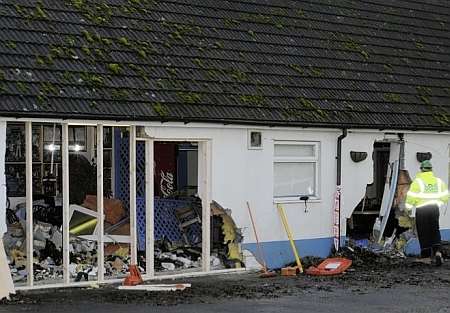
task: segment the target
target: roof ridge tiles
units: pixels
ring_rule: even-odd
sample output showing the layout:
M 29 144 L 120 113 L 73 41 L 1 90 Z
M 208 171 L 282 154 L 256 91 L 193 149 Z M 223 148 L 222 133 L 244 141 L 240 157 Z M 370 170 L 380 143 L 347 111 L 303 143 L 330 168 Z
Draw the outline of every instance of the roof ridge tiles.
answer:
M 394 23 L 390 22 L 395 25 L 413 27 L 420 29 L 426 28 L 424 24 L 416 25 L 409 25 L 398 23 Z M 358 27 L 370 29 L 375 29 L 385 31 L 393 31 L 388 29 L 382 29 L 369 26 L 365 25 L 358 25 Z M 336 23 L 332 21 L 326 21 L 326 22 L 335 24 L 340 25 L 355 26 L 355 24 L 348 24 L 340 22 Z M 158 11 L 158 12 L 170 14 L 182 14 L 177 12 L 167 11 Z M 213 8 L 211 7 L 202 5 L 194 4 L 189 4 L 192 6 L 204 7 L 209 8 Z M 308 21 L 321 22 L 321 20 L 315 19 L 311 19 L 307 18 L 304 20 Z M 450 37 L 442 37 L 432 34 L 431 37 L 450 39 Z M 435 30 L 445 32 L 445 30 L 438 28 L 427 28 L 431 30 Z M 140 18 L 134 17 L 135 19 L 144 21 L 148 21 L 150 19 Z M 124 15 L 114 15 L 115 17 L 128 18 L 128 16 Z M 350 18 L 365 20 L 371 20 L 366 18 L 350 17 Z M 205 17 L 204 15 L 198 14 L 192 14 L 192 16 Z M 77 13 L 77 10 L 66 10 L 69 12 Z M 99 26 L 95 24 L 86 24 L 86 26 L 94 26 Z M 215 16 L 208 16 L 208 18 L 212 18 L 221 19 Z M 301 28 L 301 27 L 294 25 L 288 25 L 292 27 Z M 295 17 L 289 16 L 282 16 L 291 19 Z M 54 9 L 53 10 L 61 12 L 62 10 Z M 328 14 L 325 12 L 319 12 L 322 14 Z M 167 1 L 174 3 L 178 3 L 180 2 Z M 188 5 L 185 3 L 181 3 L 179 4 Z M 380 22 L 383 20 L 374 20 Z M 342 17 L 349 17 L 344 15 Z M 413 33 L 411 32 L 404 32 L 406 33 Z M 108 27 L 106 24 L 104 27 Z M 417 33 L 416 35 L 422 35 Z M 329 14 L 333 17 L 334 15 Z M 52 10 L 50 7 L 49 10 Z M 403 32 L 401 29 L 400 32 Z M 151 21 L 155 20 L 150 20 Z
M 18 114 L 30 116 L 71 116 L 108 119 L 174 120 L 242 123 L 246 124 L 351 126 L 377 128 L 395 125 L 399 127 L 442 130 L 450 128 L 450 88 L 447 84 L 450 73 L 450 60 L 447 52 L 450 48 L 450 38 L 444 27 L 448 20 L 445 10 L 435 6 L 402 1 L 391 5 L 378 0 L 363 0 L 358 2 L 318 0 L 299 3 L 274 0 L 270 4 L 254 1 L 230 1 L 226 3 L 211 0 L 193 1 L 159 1 L 153 6 L 156 10 L 143 11 L 146 5 L 129 5 L 123 0 L 89 1 L 90 7 L 84 7 L 85 2 L 70 6 L 70 0 L 52 6 L 50 0 L 42 0 L 41 12 L 37 12 L 24 0 L 5 0 L 0 6 L 0 59 L 0 91 L 3 100 L 0 104 L 0 115 Z M 156 100 L 168 107 L 168 116 L 162 116 L 152 107 Z M 105 19 L 101 9 L 109 5 L 126 4 L 120 11 L 113 9 Z M 150 51 L 138 51 L 142 40 L 151 46 Z M 71 46 L 69 52 L 61 51 L 60 45 Z M 270 20 L 256 18 L 266 14 Z M 206 75 L 209 71 L 216 70 L 215 75 Z M 93 49 L 104 49 L 92 55 Z M 227 18 L 236 19 L 226 23 Z
M 399 17 L 410 18 L 410 16 L 400 15 L 389 12 L 381 12 L 373 10 L 361 9 L 360 12 L 371 12 L 379 14 L 384 14 Z M 343 2 L 337 2 L 339 1 L 332 2 L 329 1 L 326 3 L 327 7 L 334 7 L 344 9 L 355 9 L 350 7 L 338 4 Z M 275 7 L 281 9 L 292 9 L 292 7 L 286 6 L 272 6 L 265 4 L 258 3 L 252 2 L 251 5 L 263 7 Z M 325 14 L 330 15 L 327 11 L 315 11 L 301 7 L 302 11 L 307 12 L 312 12 Z M 205 5 L 203 1 L 202 4 L 194 4 L 190 2 L 189 4 L 198 7 L 209 8 L 214 9 L 215 7 Z M 165 2 L 179 4 L 183 4 L 187 5 L 187 3 L 179 0 L 169 0 Z M 228 2 L 238 3 L 243 4 L 249 4 L 249 2 L 236 0 L 228 0 Z M 317 0 L 315 1 L 306 3 L 307 6 L 312 4 L 317 5 L 324 4 Z M 415 10 L 427 13 L 440 14 L 442 13 L 427 11 Z M 433 19 L 419 18 L 418 20 L 426 20 L 428 21 L 437 22 Z M 358 19 L 363 19 L 361 18 L 352 16 L 348 16 L 343 14 L 342 16 L 347 17 Z M 282 16 L 286 17 L 293 18 L 292 16 L 288 16 L 279 14 L 278 16 Z M 376 5 L 380 6 L 380 4 L 373 3 Z M 410 25 L 419 27 L 418 25 L 414 25 Z M 357 1 L 365 2 L 361 0 Z M 443 14 L 443 15 L 447 16 L 447 14 Z M 275 13 L 271 15 L 276 15 Z M 363 20 L 368 20 L 367 18 Z

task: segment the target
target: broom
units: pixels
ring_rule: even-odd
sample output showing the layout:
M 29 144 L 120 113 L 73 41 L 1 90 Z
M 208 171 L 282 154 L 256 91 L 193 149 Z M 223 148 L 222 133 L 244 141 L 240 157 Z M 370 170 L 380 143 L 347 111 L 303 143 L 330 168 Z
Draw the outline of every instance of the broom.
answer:
M 259 241 L 256 228 L 251 210 L 248 200 L 247 202 L 247 206 L 252 225 L 255 237 L 257 243 L 257 247 L 258 253 L 261 258 L 263 262 L 263 265 L 262 272 L 260 275 L 261 278 L 267 278 L 276 276 L 276 273 L 270 271 L 269 272 L 267 268 L 265 259 L 262 248 Z

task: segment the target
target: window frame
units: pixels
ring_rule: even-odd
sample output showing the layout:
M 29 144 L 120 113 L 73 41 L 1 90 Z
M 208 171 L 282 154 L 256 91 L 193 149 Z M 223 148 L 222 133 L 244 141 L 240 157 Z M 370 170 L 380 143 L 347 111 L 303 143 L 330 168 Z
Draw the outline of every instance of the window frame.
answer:
M 274 203 L 299 202 L 304 202 L 298 198 L 304 195 L 300 194 L 295 196 L 275 196 L 275 163 L 314 163 L 314 195 L 309 195 L 309 202 L 320 202 L 319 175 L 320 165 L 320 142 L 316 141 L 289 141 L 275 140 L 273 146 L 273 160 L 272 164 L 273 170 L 273 186 L 272 190 Z M 303 156 L 281 157 L 275 155 L 277 145 L 309 146 L 313 146 L 313 156 Z
M 262 130 L 254 129 L 248 129 L 247 136 L 247 148 L 250 150 L 262 150 L 264 145 L 263 133 Z M 261 140 L 260 145 L 261 146 L 253 146 L 252 143 L 252 139 L 251 137 L 252 133 L 259 133 L 261 137 L 260 140 Z

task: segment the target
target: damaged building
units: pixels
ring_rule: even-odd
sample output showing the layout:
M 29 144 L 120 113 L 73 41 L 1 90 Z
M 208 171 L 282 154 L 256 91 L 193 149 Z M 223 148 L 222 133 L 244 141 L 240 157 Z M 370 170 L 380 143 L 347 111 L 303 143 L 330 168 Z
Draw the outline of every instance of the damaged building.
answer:
M 381 0 L 334 3 L 327 1 L 196 1 L 4 0 L 0 5 L 0 174 L 0 229 L 5 255 L 1 251 L 0 272 L 9 273 L 17 289 L 121 281 L 131 265 L 138 265 L 145 279 L 241 270 L 261 261 L 247 208 L 250 203 L 268 268 L 278 268 L 295 261 L 276 206 L 282 203 L 300 255 L 325 257 L 348 240 L 360 241 L 371 237 L 380 243 L 398 233 L 397 245 L 412 255 L 417 249 L 410 221 L 402 216 L 401 205 L 409 183 L 419 169 L 420 160 L 431 159 L 436 174 L 448 182 L 450 133 L 450 60 L 447 3 L 402 1 L 390 5 Z M 442 239 L 450 240 L 450 213 L 441 212 Z
M 136 134 L 136 126 L 125 127 L 105 126 L 65 126 L 54 123 L 8 123 L 6 127 L 5 171 L 7 204 L 6 209 L 7 231 L 2 239 L 9 262 L 12 278 L 17 286 L 65 283 L 64 279 L 76 283 L 97 280 L 111 280 L 123 278 L 131 264 L 136 264 L 144 275 L 184 274 L 204 269 L 206 258 L 210 269 L 243 268 L 240 245 L 242 237 L 229 212 L 213 200 L 210 206 L 206 206 L 205 186 L 199 186 L 198 179 L 204 179 L 205 165 L 199 163 L 205 161 L 201 154 L 204 149 L 204 143 L 187 141 L 149 141 L 147 134 Z M 204 233 L 204 208 L 210 207 L 209 220 L 210 235 Z M 204 237 L 208 240 L 210 257 L 204 258 Z M 28 197 L 27 184 L 31 184 L 32 196 Z M 31 164 L 27 166 L 28 159 L 27 152 L 31 152 Z M 65 152 L 68 162 L 63 162 Z

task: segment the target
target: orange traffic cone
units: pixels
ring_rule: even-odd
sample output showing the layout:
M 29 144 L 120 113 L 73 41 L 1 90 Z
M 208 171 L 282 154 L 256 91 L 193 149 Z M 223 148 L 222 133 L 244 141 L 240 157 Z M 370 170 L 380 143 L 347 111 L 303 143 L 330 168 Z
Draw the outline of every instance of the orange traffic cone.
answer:
M 129 275 L 124 279 L 123 284 L 125 286 L 134 286 L 143 283 L 143 280 L 137 265 L 130 265 L 129 268 Z

